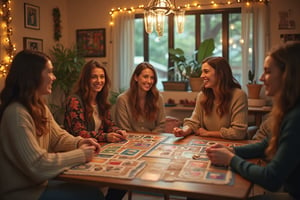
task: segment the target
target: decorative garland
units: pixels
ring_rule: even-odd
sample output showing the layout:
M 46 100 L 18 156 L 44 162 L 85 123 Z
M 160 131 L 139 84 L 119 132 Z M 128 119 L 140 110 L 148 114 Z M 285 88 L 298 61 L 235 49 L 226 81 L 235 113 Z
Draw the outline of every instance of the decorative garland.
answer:
M 2 59 L 1 57 L 0 68 L 0 77 L 6 76 L 7 73 L 9 69 L 9 66 L 12 61 L 16 48 L 14 44 L 12 44 L 11 37 L 13 33 L 12 30 L 11 25 L 12 19 L 11 14 L 11 10 L 10 3 L 11 5 L 11 0 L 1 0 L 1 6 L 0 15 L 3 22 L 2 28 L 3 28 L 1 36 L 1 46 L 5 51 L 6 55 L 2 55 L 3 53 L 0 55 L 4 57 Z
M 194 3 L 177 6 L 175 6 L 176 8 L 181 9 L 188 10 L 197 9 L 201 9 L 206 7 L 210 8 L 209 7 L 217 8 L 218 6 L 222 6 L 238 4 L 245 4 L 248 6 L 249 6 L 253 3 L 262 3 L 266 5 L 268 5 L 268 3 L 272 0 L 224 0 L 220 2 L 216 2 L 213 0 L 209 3 Z M 146 7 L 147 6 L 141 5 L 137 5 L 139 6 L 125 8 L 127 7 L 122 8 L 118 7 L 119 8 L 112 8 L 110 12 L 109 13 L 111 17 L 110 25 L 113 26 L 114 24 L 113 19 L 114 15 L 118 13 L 119 12 L 127 12 L 129 13 L 138 11 L 144 11 Z
M 61 21 L 60 17 L 61 17 L 59 8 L 57 7 L 55 8 L 53 8 L 53 12 L 52 12 L 54 23 L 54 37 L 55 41 L 60 41 L 58 40 L 62 37 L 61 30 L 61 24 L 60 26 Z

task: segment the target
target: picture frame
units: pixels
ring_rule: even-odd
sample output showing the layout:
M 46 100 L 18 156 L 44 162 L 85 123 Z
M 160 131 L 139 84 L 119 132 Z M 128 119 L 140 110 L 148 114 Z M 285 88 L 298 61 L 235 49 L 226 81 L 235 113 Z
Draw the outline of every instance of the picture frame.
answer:
M 78 50 L 83 52 L 83 56 L 86 57 L 105 57 L 106 55 L 106 41 L 105 30 L 104 28 L 101 28 L 97 29 L 80 29 L 76 30 L 76 38 L 77 46 Z
M 43 49 L 43 40 L 41 39 L 28 37 L 24 37 L 23 40 L 23 49 L 28 49 L 37 51 L 41 51 L 42 53 Z
M 25 3 L 24 4 L 24 27 L 26 28 L 39 30 L 40 28 L 40 8 L 37 6 L 31 4 Z

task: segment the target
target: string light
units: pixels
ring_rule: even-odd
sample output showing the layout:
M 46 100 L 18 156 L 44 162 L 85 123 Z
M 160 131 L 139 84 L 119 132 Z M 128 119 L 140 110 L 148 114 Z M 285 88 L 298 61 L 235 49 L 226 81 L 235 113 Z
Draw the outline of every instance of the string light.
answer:
M 13 59 L 14 54 L 16 50 L 16 46 L 12 43 L 11 38 L 11 37 L 13 33 L 11 26 L 12 19 L 11 14 L 11 9 L 10 4 L 11 6 L 11 0 L 1 0 L 1 5 L 0 16 L 2 20 L 2 31 L 1 38 L 3 38 L 1 42 L 1 47 L 5 50 L 3 54 L 1 51 L 0 71 L 0 77 L 4 77 L 7 74 L 9 66 Z
M 243 3 L 247 5 L 245 6 L 250 6 L 251 3 L 262 3 L 267 5 L 270 1 L 271 0 L 230 0 L 226 1 L 217 3 L 213 1 L 212 1 L 209 3 L 204 4 L 200 3 L 186 4 L 183 6 L 177 6 L 178 9 L 187 9 L 185 10 L 192 9 L 198 9 L 208 7 L 214 6 L 212 7 L 231 5 L 237 4 L 241 4 Z M 145 6 L 143 5 L 138 5 L 140 6 L 125 8 L 120 8 L 114 9 L 113 7 L 109 13 L 111 17 L 111 20 L 110 25 L 112 26 L 114 25 L 113 21 L 113 17 L 114 19 L 116 13 L 121 12 L 129 12 L 127 13 L 136 12 L 143 12 L 145 8 Z

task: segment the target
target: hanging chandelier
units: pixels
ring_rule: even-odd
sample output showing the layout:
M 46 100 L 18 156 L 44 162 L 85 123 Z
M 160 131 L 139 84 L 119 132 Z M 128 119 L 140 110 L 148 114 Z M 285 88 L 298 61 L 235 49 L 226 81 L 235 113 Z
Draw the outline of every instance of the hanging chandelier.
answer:
M 164 27 L 165 17 L 170 14 L 174 12 L 175 21 L 177 28 L 177 32 L 181 34 L 184 30 L 184 16 L 185 12 L 184 10 L 180 8 L 176 8 L 175 1 L 175 0 L 174 1 L 174 5 L 169 1 L 171 0 L 150 0 L 148 6 L 144 8 L 144 13 L 145 31 L 149 34 L 153 32 L 153 28 L 154 26 L 156 31 L 158 35 L 159 36 L 163 36 L 164 31 Z

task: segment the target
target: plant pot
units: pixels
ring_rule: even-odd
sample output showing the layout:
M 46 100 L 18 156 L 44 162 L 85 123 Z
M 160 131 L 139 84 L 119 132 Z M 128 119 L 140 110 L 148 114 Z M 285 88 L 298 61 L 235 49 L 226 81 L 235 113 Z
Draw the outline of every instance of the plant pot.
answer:
M 259 99 L 260 95 L 261 87 L 262 89 L 262 84 L 247 84 L 248 94 L 248 98 L 253 99 Z
M 203 79 L 199 77 L 190 77 L 189 80 L 190 86 L 192 91 L 195 92 L 199 92 L 201 88 L 203 83 Z
M 187 91 L 188 87 L 188 82 L 186 81 L 162 81 L 163 87 L 164 87 L 164 91 Z

